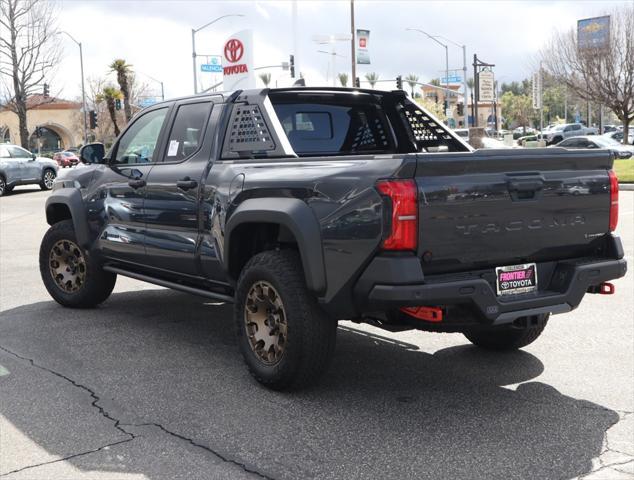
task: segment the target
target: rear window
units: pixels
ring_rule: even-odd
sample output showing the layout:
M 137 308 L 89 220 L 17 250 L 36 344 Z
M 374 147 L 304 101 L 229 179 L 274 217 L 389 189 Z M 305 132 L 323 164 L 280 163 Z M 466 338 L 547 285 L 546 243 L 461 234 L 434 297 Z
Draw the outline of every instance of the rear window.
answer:
M 395 153 L 392 139 L 388 136 L 389 129 L 386 116 L 379 105 L 370 103 L 343 103 L 339 100 L 330 104 L 323 98 L 317 103 L 274 103 L 274 109 L 293 149 L 299 156 L 321 155 L 371 154 L 378 153 Z

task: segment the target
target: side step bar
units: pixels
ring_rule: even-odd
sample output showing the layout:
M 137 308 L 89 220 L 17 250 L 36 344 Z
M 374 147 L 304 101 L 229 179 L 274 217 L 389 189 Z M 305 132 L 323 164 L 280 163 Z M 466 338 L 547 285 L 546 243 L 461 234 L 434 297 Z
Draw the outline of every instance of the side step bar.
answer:
M 188 286 L 162 279 L 157 278 L 115 267 L 109 266 L 104 266 L 103 269 L 107 271 L 153 284 L 188 293 L 200 296 L 230 303 L 234 303 L 234 297 L 227 295 L 206 290 L 199 288 Z

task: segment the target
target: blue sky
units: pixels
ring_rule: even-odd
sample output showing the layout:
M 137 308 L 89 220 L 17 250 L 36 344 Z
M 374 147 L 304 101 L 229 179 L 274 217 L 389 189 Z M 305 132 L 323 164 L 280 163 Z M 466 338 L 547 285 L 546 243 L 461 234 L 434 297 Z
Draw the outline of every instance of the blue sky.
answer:
M 279 64 L 287 59 L 292 50 L 292 1 L 204 1 L 60 0 L 58 26 L 70 32 L 83 43 L 86 77 L 107 75 L 107 65 L 115 58 L 125 58 L 138 71 L 163 81 L 167 97 L 192 94 L 191 31 L 219 16 L 234 13 L 244 14 L 244 18 L 226 18 L 196 35 L 197 49 L 200 53 L 219 54 L 225 39 L 232 33 L 247 28 L 255 30 L 255 65 Z M 574 28 L 578 19 L 602 14 L 627 2 L 606 0 L 546 1 L 367 1 L 355 0 L 356 27 L 371 30 L 370 45 L 371 65 L 358 67 L 361 79 L 366 72 L 375 71 L 384 79 L 415 72 L 424 81 L 437 77 L 445 67 L 444 49 L 419 33 L 405 31 L 407 27 L 422 29 L 433 35 L 441 35 L 467 47 L 467 60 L 470 65 L 474 53 L 487 62 L 496 64 L 496 78 L 503 82 L 529 77 L 537 52 L 555 30 Z M 330 57 L 316 51 L 324 48 L 311 40 L 315 35 L 350 33 L 350 2 L 333 0 L 317 2 L 297 0 L 298 22 L 299 67 L 310 84 L 325 84 Z M 52 82 L 54 92 L 61 91 L 63 97 L 73 98 L 79 94 L 79 62 L 76 44 L 64 39 L 65 56 Z M 336 72 L 350 72 L 350 45 L 346 41 L 336 44 Z M 462 68 L 462 50 L 450 45 L 449 68 Z M 274 68 L 272 75 L 274 84 L 288 85 L 288 73 Z M 211 74 L 203 74 L 202 81 L 209 85 L 213 80 Z M 149 78 L 138 75 L 150 85 L 156 85 Z

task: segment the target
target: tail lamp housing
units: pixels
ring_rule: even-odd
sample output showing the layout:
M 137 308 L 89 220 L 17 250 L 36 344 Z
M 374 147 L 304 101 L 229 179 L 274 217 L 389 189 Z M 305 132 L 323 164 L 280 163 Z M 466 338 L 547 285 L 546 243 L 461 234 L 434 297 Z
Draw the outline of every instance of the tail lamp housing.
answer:
M 610 200 L 609 223 L 609 228 L 610 232 L 615 231 L 618 223 L 619 198 L 619 193 L 618 178 L 613 170 L 609 170 L 610 190 Z
M 417 247 L 418 235 L 418 216 L 417 193 L 417 186 L 414 180 L 410 179 L 390 179 L 377 182 L 376 187 L 379 192 L 391 202 L 391 218 L 389 235 L 385 237 L 382 243 L 383 250 L 409 251 L 415 251 Z

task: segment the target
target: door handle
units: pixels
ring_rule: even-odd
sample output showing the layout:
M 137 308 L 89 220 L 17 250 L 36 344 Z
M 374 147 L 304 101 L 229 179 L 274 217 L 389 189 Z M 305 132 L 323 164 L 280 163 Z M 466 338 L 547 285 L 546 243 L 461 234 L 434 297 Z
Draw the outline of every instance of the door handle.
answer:
M 129 186 L 135 189 L 140 188 L 146 186 L 146 181 L 142 179 L 130 179 L 128 183 Z
M 184 178 L 177 181 L 176 185 L 179 189 L 186 190 L 192 189 L 197 187 L 197 181 L 193 180 L 188 177 L 184 177 Z

